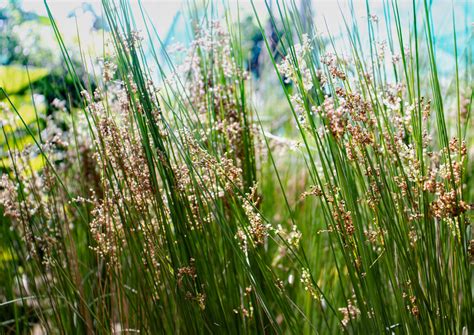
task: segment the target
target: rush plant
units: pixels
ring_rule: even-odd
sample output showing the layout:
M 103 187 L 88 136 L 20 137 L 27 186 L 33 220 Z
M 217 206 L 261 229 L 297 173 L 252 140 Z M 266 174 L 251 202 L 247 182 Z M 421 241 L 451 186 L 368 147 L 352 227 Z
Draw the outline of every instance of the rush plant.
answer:
M 319 32 L 294 1 L 268 3 L 266 17 L 252 4 L 263 48 L 259 78 L 253 75 L 240 11 L 226 3 L 222 8 L 213 2 L 187 2 L 186 16 L 191 43 L 171 49 L 162 42 L 146 10 L 133 11 L 128 0 L 101 0 L 107 27 L 99 72 L 84 59 L 83 69 L 78 71 L 46 1 L 45 6 L 77 94 L 83 97 L 81 109 L 73 109 L 69 101 L 59 104 L 42 131 L 24 120 L 5 90 L 1 114 L 11 116 L 1 124 L 8 161 L 3 167 L 0 188 L 0 328 L 4 333 L 136 333 L 231 334 L 252 333 L 469 334 L 473 329 L 472 278 L 473 242 L 471 221 L 473 196 L 472 155 L 472 47 L 458 45 L 456 16 L 452 12 L 454 62 L 451 73 L 440 73 L 431 1 L 414 1 L 408 19 L 402 17 L 397 0 L 383 0 L 383 17 L 374 15 L 369 2 L 348 3 L 352 6 L 366 6 L 365 22 L 353 14 L 343 18 L 345 48 L 341 48 L 331 32 Z M 9 123 L 20 124 L 33 145 L 19 148 Z M 137 20 L 144 22 L 145 31 L 137 31 Z M 31 160 L 42 162 L 40 170 Z

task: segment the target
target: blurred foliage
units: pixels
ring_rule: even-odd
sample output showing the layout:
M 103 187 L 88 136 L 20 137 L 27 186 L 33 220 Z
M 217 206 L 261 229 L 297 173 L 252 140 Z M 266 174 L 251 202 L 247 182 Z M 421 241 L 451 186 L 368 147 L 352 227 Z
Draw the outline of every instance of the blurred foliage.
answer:
M 28 92 L 28 88 L 35 82 L 47 76 L 49 72 L 43 68 L 24 68 L 20 66 L 11 65 L 13 66 L 0 66 L 0 86 L 8 96 L 0 96 L 0 101 L 3 101 L 10 108 L 0 109 L 0 119 L 5 121 L 2 127 L 6 135 L 0 141 L 0 166 L 4 169 L 11 168 L 11 162 L 7 155 L 9 148 L 15 148 L 20 150 L 33 143 L 33 139 L 24 129 L 24 124 L 29 125 L 34 134 L 41 129 L 45 124 L 39 120 L 45 115 L 46 107 L 44 99 L 41 95 L 32 95 Z M 41 168 L 40 164 L 37 168 Z
M 49 18 L 22 9 L 22 2 L 17 0 L 11 0 L 0 3 L 0 86 L 5 92 L 9 99 L 4 95 L 0 96 L 0 102 L 5 103 L 8 108 L 6 110 L 0 109 L 0 120 L 5 121 L 3 129 L 7 135 L 7 139 L 1 137 L 0 142 L 0 170 L 6 171 L 11 167 L 7 156 L 8 146 L 12 148 L 21 149 L 33 143 L 33 139 L 24 129 L 23 122 L 29 126 L 34 136 L 46 126 L 46 118 L 57 110 L 53 105 L 54 100 L 68 103 L 68 110 L 80 105 L 80 97 L 71 76 L 64 65 L 63 57 L 50 22 Z M 80 53 L 75 51 L 79 45 L 68 45 L 71 59 L 80 78 L 85 80 L 86 74 L 82 71 Z M 96 31 L 106 29 L 103 19 L 93 11 L 92 7 L 83 5 L 80 9 L 83 13 L 88 12 L 94 19 L 91 29 Z M 43 164 L 43 159 L 37 156 L 37 168 L 41 168 Z M 74 17 L 77 13 L 73 11 L 68 16 Z M 92 81 L 91 86 L 96 87 Z
M 50 63 L 54 59 L 57 61 L 61 60 L 52 47 L 51 32 L 49 26 L 49 19 L 30 12 L 23 11 L 21 7 L 21 2 L 16 0 L 10 0 L 0 5 L 0 64 L 5 65 L 12 64 L 16 64 L 38 66 L 43 66 L 46 62 Z
M 70 101 L 73 105 L 79 101 L 78 93 L 73 85 L 73 81 L 64 64 L 64 59 L 55 35 L 48 18 L 22 9 L 22 2 L 18 0 L 10 0 L 4 2 L 0 1 L 0 65 L 4 65 L 19 67 L 29 67 L 33 92 L 44 96 L 48 114 L 53 111 L 50 104 L 55 98 L 62 100 Z M 91 23 L 91 32 L 97 32 L 106 29 L 103 19 L 93 11 L 92 7 L 83 5 L 70 12 L 68 17 L 73 18 L 79 13 L 88 13 L 93 19 Z M 86 75 L 82 68 L 81 54 L 79 51 L 78 38 L 66 43 L 70 59 L 81 79 L 85 79 Z M 1 79 L 6 77 L 5 82 L 11 76 L 0 72 L 0 85 L 4 87 L 8 94 L 16 93 L 16 89 L 10 90 Z M 37 73 L 32 68 L 37 68 L 41 73 Z M 36 78 L 35 74 L 41 74 L 40 78 Z

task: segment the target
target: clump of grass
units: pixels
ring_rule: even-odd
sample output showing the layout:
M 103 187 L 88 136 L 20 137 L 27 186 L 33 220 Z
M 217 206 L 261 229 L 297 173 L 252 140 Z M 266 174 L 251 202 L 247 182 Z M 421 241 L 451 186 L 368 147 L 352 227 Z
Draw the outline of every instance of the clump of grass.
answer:
M 405 36 L 396 2 L 384 2 L 384 20 L 375 17 L 367 4 L 369 51 L 363 49 L 355 16 L 345 19 L 350 53 L 348 59 L 300 16 L 295 3 L 276 3 L 276 12 L 269 10 L 269 22 L 281 37 L 277 45 L 265 35 L 264 22 L 256 15 L 277 81 L 293 118 L 293 130 L 278 136 L 271 133 L 252 101 L 256 80 L 247 72 L 240 25 L 233 23 L 231 11 L 225 13 L 225 22 L 216 21 L 211 7 L 199 12 L 194 2 L 189 4 L 193 42 L 174 62 L 171 55 L 160 49 L 160 41 L 144 10 L 135 18 L 127 2 L 102 1 L 110 32 L 111 51 L 104 54 L 102 73 L 79 79 L 50 12 L 50 18 L 67 66 L 83 99 L 82 112 L 61 113 L 62 130 L 53 121 L 39 137 L 25 124 L 25 130 L 36 144 L 23 152 L 8 147 L 12 169 L 2 176 L 0 199 L 2 207 L 2 248 L 9 259 L 5 264 L 4 306 L 11 307 L 13 316 L 1 324 L 7 332 L 28 332 L 31 324 L 48 333 L 112 333 L 123 332 L 166 333 L 337 333 L 467 333 L 472 321 L 472 285 L 471 281 L 472 235 L 469 218 L 471 173 L 469 155 L 472 89 L 468 103 L 461 103 L 464 70 L 469 88 L 470 57 L 462 64 L 458 61 L 456 35 L 453 35 L 456 64 L 451 87 L 443 87 L 438 75 L 430 6 L 426 1 L 413 9 L 412 30 Z M 379 43 L 378 30 L 387 29 L 389 51 Z M 39 171 L 29 164 L 34 156 L 43 158 L 45 168 Z M 146 32 L 136 32 L 135 19 L 144 19 Z M 14 104 L 1 106 L 11 114 L 17 114 Z M 449 109 L 456 110 L 456 118 L 447 118 Z M 144 40 L 156 40 L 147 47 Z
M 469 243 L 472 228 L 466 214 L 470 207 L 466 201 L 464 181 L 468 178 L 467 133 L 462 131 L 469 121 L 459 113 L 459 64 L 456 58 L 456 71 L 452 80 L 457 83 L 455 97 L 443 96 L 437 69 L 429 3 L 422 3 L 423 23 L 415 15 L 412 36 L 403 36 L 397 3 L 385 4 L 385 21 L 392 59 L 387 63 L 387 51 L 381 48 L 376 32 L 381 24 L 367 6 L 367 22 L 370 40 L 370 53 L 363 52 L 357 27 L 346 22 L 348 40 L 351 50 L 349 59 L 343 59 L 339 50 L 323 46 L 323 40 L 316 34 L 310 39 L 291 8 L 279 4 L 277 14 L 271 16 L 272 22 L 283 21 L 284 38 L 280 51 L 287 55 L 281 64 L 274 63 L 302 138 L 312 186 L 304 195 L 318 197 L 339 279 L 341 294 L 347 302 L 347 307 L 341 307 L 343 328 L 378 333 L 397 328 L 410 333 L 436 329 L 451 333 L 466 331 L 471 319 L 469 310 L 472 306 Z M 448 108 L 458 109 L 458 115 L 454 122 L 445 120 Z M 424 70 L 420 63 L 423 44 L 429 61 L 429 68 Z M 397 30 L 397 39 L 391 35 L 393 21 Z M 472 66 L 469 62 L 464 64 L 466 72 Z M 404 50 L 404 42 L 409 43 L 409 51 Z M 423 76 L 431 78 L 427 84 Z M 283 85 L 289 81 L 293 82 L 291 86 Z

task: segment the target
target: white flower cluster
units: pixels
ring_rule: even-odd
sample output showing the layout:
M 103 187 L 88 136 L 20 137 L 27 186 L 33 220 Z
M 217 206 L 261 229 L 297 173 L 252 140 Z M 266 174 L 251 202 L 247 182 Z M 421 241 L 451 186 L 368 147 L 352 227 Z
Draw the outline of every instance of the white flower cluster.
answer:
M 294 57 L 290 56 L 290 55 L 284 59 L 282 63 L 278 65 L 279 72 L 283 74 L 286 78 L 286 82 L 292 81 L 297 84 L 301 80 L 303 87 L 305 92 L 309 91 L 313 87 L 313 83 L 311 73 L 309 68 L 305 59 L 308 55 L 312 49 L 309 38 L 307 34 L 302 34 L 302 44 L 297 44 L 293 46 L 294 53 Z

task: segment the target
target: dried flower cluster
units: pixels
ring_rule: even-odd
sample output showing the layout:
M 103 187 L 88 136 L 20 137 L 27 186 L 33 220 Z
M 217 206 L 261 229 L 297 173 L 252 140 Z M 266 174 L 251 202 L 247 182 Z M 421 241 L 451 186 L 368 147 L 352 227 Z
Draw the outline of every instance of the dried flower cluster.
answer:
M 342 318 L 341 323 L 343 327 L 347 327 L 350 321 L 352 320 L 356 320 L 360 314 L 360 310 L 356 307 L 356 305 L 350 300 L 347 301 L 347 305 L 348 306 L 337 309 L 343 314 L 343 320 Z
M 218 149 L 222 156 L 227 155 L 233 158 L 237 166 L 241 167 L 244 156 L 244 137 L 254 136 L 250 133 L 251 128 L 244 116 L 248 111 L 242 99 L 242 88 L 248 77 L 247 73 L 238 67 L 231 48 L 230 34 L 223 29 L 220 23 L 216 21 L 211 23 L 211 27 L 203 27 L 196 29 L 196 39 L 192 42 L 185 55 L 183 63 L 178 67 L 174 82 L 168 81 L 171 87 L 178 92 L 184 89 L 185 95 L 183 100 L 189 110 L 193 110 L 192 118 L 201 130 L 200 136 L 205 139 L 218 138 L 224 145 Z
M 342 80 L 346 80 L 346 76 L 345 72 L 341 70 L 338 66 L 338 61 L 337 56 L 331 53 L 328 53 L 322 57 L 320 62 L 327 66 L 330 75 L 334 78 L 338 78 Z

